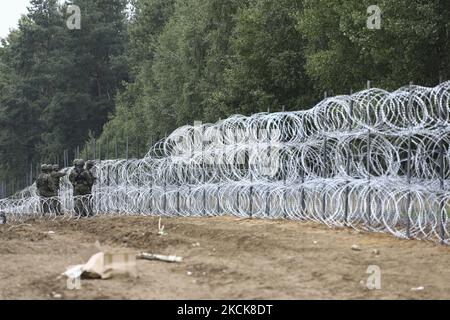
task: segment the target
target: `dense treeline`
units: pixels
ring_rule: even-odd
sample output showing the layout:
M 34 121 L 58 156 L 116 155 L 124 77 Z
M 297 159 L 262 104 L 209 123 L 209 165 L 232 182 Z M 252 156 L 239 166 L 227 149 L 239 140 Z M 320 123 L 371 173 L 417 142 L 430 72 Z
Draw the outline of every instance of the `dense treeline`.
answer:
M 376 0 L 382 12 L 381 30 L 367 29 L 368 8 L 374 2 L 363 0 L 167 0 L 73 0 L 82 10 L 82 30 L 68 30 L 65 26 L 64 6 L 59 8 L 57 0 L 32 0 L 29 13 L 3 43 L 0 54 L 0 177 L 19 175 L 33 163 L 49 161 L 67 149 L 72 150 L 87 141 L 85 150 L 92 155 L 92 136 L 103 149 L 103 157 L 115 155 L 113 144 L 119 145 L 118 153 L 123 156 L 127 139 L 130 147 L 129 156 L 142 155 L 152 143 L 177 127 L 195 121 L 215 121 L 235 113 L 250 114 L 261 111 L 298 110 L 309 108 L 322 97 L 324 89 L 336 95 L 362 89 L 367 79 L 380 88 L 395 89 L 412 81 L 422 85 L 434 86 L 440 77 L 449 78 L 450 68 L 450 7 L 447 0 Z
M 128 41 L 126 11 L 127 0 L 75 0 L 71 2 L 82 8 L 82 30 L 71 30 L 67 28 L 68 11 L 66 5 L 60 5 L 57 0 L 31 0 L 28 14 L 20 19 L 18 28 L 2 41 L 0 52 L 0 152 L 0 178 L 12 180 L 15 176 L 20 183 L 38 162 L 54 162 L 58 157 L 62 158 L 63 150 L 82 146 L 90 134 L 99 135 L 110 113 L 114 112 L 116 93 L 123 87 L 122 82 L 128 80 L 128 64 L 126 60 L 125 51 Z

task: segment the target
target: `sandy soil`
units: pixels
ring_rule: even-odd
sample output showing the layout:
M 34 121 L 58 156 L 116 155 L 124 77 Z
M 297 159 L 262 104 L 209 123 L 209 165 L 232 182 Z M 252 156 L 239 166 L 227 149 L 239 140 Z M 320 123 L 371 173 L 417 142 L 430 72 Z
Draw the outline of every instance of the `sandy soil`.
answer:
M 99 217 L 87 220 L 27 221 L 25 225 L 14 226 L 0 225 L 0 299 L 363 299 L 450 299 L 450 248 L 427 242 L 400 240 L 388 235 L 363 233 L 348 229 L 331 229 L 310 222 L 245 220 L 230 217 L 212 218 L 166 218 L 162 219 L 167 235 L 163 236 L 158 235 L 158 219 L 150 217 Z M 58 276 L 69 266 L 85 262 L 97 239 L 108 250 L 173 254 L 184 257 L 184 262 L 177 264 L 138 260 L 138 278 L 119 277 L 107 280 L 82 280 L 82 290 L 68 290 L 66 280 Z M 368 290 L 365 284 L 369 275 L 365 273 L 370 265 L 378 265 L 381 270 L 381 290 Z M 360 251 L 351 250 L 353 245 L 359 245 Z M 417 292 L 411 288 L 425 287 Z

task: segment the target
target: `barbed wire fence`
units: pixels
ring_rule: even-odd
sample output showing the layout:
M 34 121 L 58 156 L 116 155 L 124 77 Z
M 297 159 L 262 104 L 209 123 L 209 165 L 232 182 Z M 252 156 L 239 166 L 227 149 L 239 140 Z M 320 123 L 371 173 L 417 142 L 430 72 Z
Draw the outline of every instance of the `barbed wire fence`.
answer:
M 432 88 L 409 85 L 391 93 L 381 89 L 371 88 L 354 94 L 326 98 L 310 110 L 294 112 L 261 113 L 250 116 L 235 115 L 214 124 L 198 124 L 182 127 L 152 146 L 149 152 L 142 158 L 130 159 L 126 151 L 125 159 L 97 160 L 94 170 L 97 177 L 92 196 L 87 199 L 97 215 L 215 216 L 232 215 L 244 218 L 283 219 L 314 221 L 333 227 L 348 227 L 376 232 L 387 232 L 401 238 L 420 239 L 449 243 L 450 192 L 449 188 L 450 140 L 450 80 Z M 19 221 L 32 217 L 57 218 L 57 212 L 43 215 L 41 202 L 33 185 L 11 197 L 0 201 L 0 210 L 6 212 L 10 221 Z M 59 197 L 65 218 L 75 218 L 72 191 L 67 175 L 62 182 Z M 69 163 L 69 156 L 64 156 L 66 167 Z

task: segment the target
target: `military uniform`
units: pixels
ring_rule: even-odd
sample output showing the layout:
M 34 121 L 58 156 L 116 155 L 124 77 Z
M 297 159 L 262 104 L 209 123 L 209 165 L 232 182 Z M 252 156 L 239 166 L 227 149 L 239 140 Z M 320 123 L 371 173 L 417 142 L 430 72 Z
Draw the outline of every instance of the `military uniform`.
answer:
M 53 179 L 51 177 L 51 166 L 47 165 L 41 165 L 41 172 L 37 179 L 36 184 L 37 190 L 40 197 L 41 204 L 43 213 L 50 213 L 52 208 L 51 202 L 52 197 L 54 197 L 55 193 L 55 187 Z
M 53 165 L 52 168 L 51 176 L 55 190 L 53 198 L 51 201 L 52 208 L 58 215 L 62 214 L 61 205 L 60 198 L 59 200 L 58 195 L 60 188 L 60 182 L 61 178 L 66 174 L 59 172 L 59 165 Z
M 74 161 L 74 169 L 70 172 L 69 177 L 70 182 L 73 186 L 74 206 L 75 212 L 78 216 L 85 217 L 91 215 L 88 208 L 88 204 L 89 200 L 88 197 L 90 193 L 88 178 L 88 174 L 84 168 L 85 163 L 84 160 L 78 159 Z

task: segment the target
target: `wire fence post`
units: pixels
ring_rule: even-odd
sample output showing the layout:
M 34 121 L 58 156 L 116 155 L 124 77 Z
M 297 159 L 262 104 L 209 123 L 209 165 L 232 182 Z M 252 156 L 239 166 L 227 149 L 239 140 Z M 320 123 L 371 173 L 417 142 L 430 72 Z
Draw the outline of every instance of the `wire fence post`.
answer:
M 328 162 L 327 156 L 327 152 L 328 138 L 326 135 L 324 138 L 323 146 L 322 163 L 323 161 L 322 172 L 322 178 L 325 180 L 327 177 L 327 160 Z M 322 218 L 325 218 L 326 214 L 326 205 L 327 207 L 326 198 L 326 194 L 327 193 L 323 192 L 322 199 Z M 326 90 L 324 93 L 324 97 L 325 101 L 328 97 L 328 94 Z M 325 184 L 325 181 L 321 182 Z M 323 191 L 325 191 L 325 188 L 323 188 Z
M 92 160 L 95 160 L 96 158 L 96 140 L 97 139 L 93 138 L 92 145 Z
M 267 139 L 269 143 L 268 155 L 268 159 L 270 159 L 270 163 L 269 166 L 270 166 L 269 170 L 271 170 L 272 161 L 271 157 L 272 137 L 271 127 L 269 127 L 267 131 Z M 265 205 L 265 213 L 266 217 L 269 217 L 270 215 L 270 197 L 270 190 L 271 189 L 267 188 L 265 196 L 266 200 Z M 269 106 L 267 113 L 270 115 L 270 108 Z
M 249 199 L 249 215 L 251 219 L 253 216 L 253 188 L 254 190 L 253 184 L 253 180 L 252 161 L 250 151 L 250 146 L 248 149 L 248 170 L 250 177 Z M 258 126 L 256 136 L 258 137 L 259 128 Z M 248 138 L 248 143 L 250 143 L 250 135 Z M 258 146 L 257 149 L 258 151 Z
M 347 180 L 347 184 L 345 193 L 344 214 L 344 222 L 347 227 L 348 225 L 349 203 L 350 191 L 349 180 Z M 352 95 L 353 95 L 353 91 L 351 88 L 350 93 L 350 100 L 348 122 L 349 123 L 348 132 L 350 133 L 352 129 L 353 123 L 353 105 L 354 103 Z M 350 166 L 351 158 L 351 141 L 349 140 L 347 155 L 346 160 L 346 172 L 348 178 L 351 174 L 350 170 L 351 170 Z
M 283 202 L 282 200 L 283 206 L 282 204 L 283 217 L 287 218 L 286 217 L 286 210 L 287 192 L 287 188 L 286 171 L 287 169 L 283 161 L 282 169 L 283 167 L 283 172 L 282 176 L 284 188 L 283 193 Z M 282 109 L 283 114 L 285 111 L 285 107 L 283 104 Z
M 126 140 L 125 155 L 126 161 L 124 165 L 125 165 L 125 170 L 127 170 L 129 155 L 129 144 L 128 135 L 128 131 L 127 129 L 126 136 Z M 128 185 L 129 187 L 128 179 L 128 175 L 125 180 L 125 202 L 128 206 Z
M 152 171 L 152 174 L 150 176 L 150 193 L 149 208 L 150 214 L 153 210 L 153 205 L 154 197 L 153 193 L 154 183 L 154 176 Z M 153 135 L 150 139 L 150 147 L 152 147 L 153 143 Z
M 115 136 L 115 159 L 118 159 L 119 155 L 118 157 L 118 143 L 117 136 Z
M 445 230 L 446 216 L 444 200 L 445 184 L 445 161 L 444 163 L 445 155 L 444 141 L 445 133 L 445 116 L 443 108 L 440 108 L 440 105 L 438 105 L 439 111 L 438 110 L 439 118 L 440 123 L 439 128 L 441 132 L 439 144 L 439 167 L 440 187 L 441 193 L 439 204 L 439 208 L 440 214 L 439 212 L 440 219 L 439 228 L 440 240 L 441 244 L 445 244 Z M 442 82 L 442 75 L 440 78 L 440 85 Z
M 98 140 L 98 158 L 101 163 L 102 157 L 102 153 L 101 140 Z
M 236 199 L 236 206 L 238 212 L 240 209 L 240 187 L 237 188 Z M 240 163 L 240 159 L 238 154 L 239 153 L 235 152 L 235 157 L 234 161 L 235 163 L 234 165 L 238 167 L 238 168 L 240 172 L 241 167 L 239 161 Z M 237 144 L 238 142 L 237 131 L 234 132 L 235 150 L 237 151 Z
M 138 135 L 137 142 L 137 157 L 139 160 L 141 156 L 140 153 L 140 139 Z
M 367 219 L 369 227 L 371 227 L 372 221 L 371 205 L 372 199 L 371 201 L 372 196 L 371 187 L 371 130 L 370 132 L 371 118 L 370 111 L 367 107 L 367 122 L 369 129 L 368 127 L 367 138 L 367 165 L 366 165 L 368 177 L 368 186 L 367 209 Z M 367 89 L 370 90 L 371 88 L 371 82 L 369 79 L 367 82 Z
M 191 191 L 192 175 L 191 173 L 188 177 L 188 195 L 189 195 L 188 199 L 189 201 L 187 206 L 191 213 L 192 213 L 192 204 Z M 189 158 L 190 156 L 190 162 L 192 162 L 192 160 L 195 150 L 195 131 L 196 130 L 192 131 L 192 142 L 190 152 Z M 195 173 L 195 167 L 192 167 L 194 171 Z
M 166 214 L 167 210 L 167 171 L 164 171 L 164 188 L 163 207 L 163 214 Z M 166 131 L 165 138 L 165 142 L 167 139 L 167 133 Z
M 216 198 L 217 201 L 216 206 L 216 211 L 217 215 L 220 215 L 221 210 L 220 205 L 220 181 L 217 181 L 217 185 Z M 218 163 L 218 161 L 217 156 L 214 162 L 215 170 L 215 177 L 218 177 L 219 166 L 223 165 L 223 162 L 225 153 L 223 153 L 220 158 L 221 162 L 222 163 Z M 222 127 L 219 127 L 219 137 L 220 141 L 224 146 L 225 142 L 224 135 L 222 129 Z M 221 118 L 219 118 L 219 123 L 221 122 Z
M 202 125 L 201 145 L 201 149 L 202 155 L 201 159 L 202 173 L 202 180 L 203 188 L 202 192 L 203 206 L 203 215 L 206 215 L 206 187 L 205 189 L 206 181 L 206 169 L 204 153 L 205 143 L 205 137 L 204 139 L 205 131 L 205 126 Z
M 126 139 L 125 155 L 125 159 L 128 160 L 129 158 L 129 139 L 128 134 L 127 132 Z
M 412 147 L 412 139 L 411 132 L 408 132 L 408 138 L 407 171 L 407 181 L 409 188 L 407 196 L 406 227 L 406 237 L 411 239 L 411 220 L 410 216 L 411 206 L 411 169 Z M 409 86 L 409 97 L 408 102 L 406 108 L 406 113 L 408 116 L 411 110 L 413 83 L 412 85 L 412 81 Z M 412 125 L 409 116 L 407 119 L 408 127 Z

